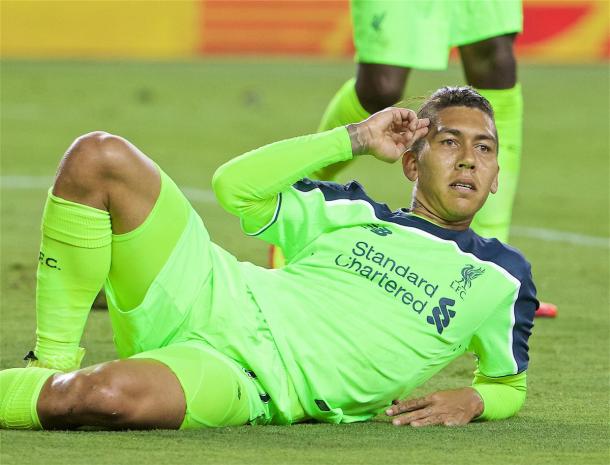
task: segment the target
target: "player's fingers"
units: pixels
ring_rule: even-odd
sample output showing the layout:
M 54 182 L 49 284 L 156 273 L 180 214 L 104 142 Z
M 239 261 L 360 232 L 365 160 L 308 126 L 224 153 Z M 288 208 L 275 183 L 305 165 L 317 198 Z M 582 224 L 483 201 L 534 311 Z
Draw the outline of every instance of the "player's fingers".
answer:
M 415 115 L 413 120 L 409 121 L 406 125 L 403 123 L 403 132 L 407 138 L 411 139 L 415 139 L 421 137 L 426 134 L 429 126 L 429 119 L 425 118 L 420 120 Z
M 400 116 L 400 125 L 404 128 L 409 128 L 414 121 L 417 122 L 417 117 L 416 113 L 412 110 L 404 108 L 394 108 L 397 110 L 396 114 Z
M 410 422 L 410 425 L 414 427 L 419 427 L 436 425 L 443 424 L 443 417 L 440 415 L 430 415 L 430 416 L 416 420 Z
M 392 122 L 394 126 L 394 128 L 400 128 L 402 125 L 404 120 L 404 116 L 400 110 L 402 110 L 398 108 L 394 108 L 392 114 Z
M 404 134 L 404 141 L 405 145 L 409 146 L 411 145 L 416 141 L 426 136 L 428 132 L 428 128 L 426 127 L 422 127 L 413 132 L 407 133 Z
M 418 122 L 417 127 L 420 128 L 424 127 L 428 127 L 430 123 L 430 119 L 428 118 L 420 118 L 422 119 L 418 119 Z
M 390 406 L 386 411 L 387 416 L 392 416 L 426 407 L 430 402 L 427 397 L 422 397 L 400 402 L 397 404 Z
M 423 127 L 419 128 L 414 132 L 412 137 L 411 140 L 416 140 L 421 138 L 427 135 L 429 128 L 426 126 Z
M 443 420 L 442 424 L 445 426 L 450 427 L 458 426 L 468 423 L 466 422 L 458 419 L 454 417 L 447 417 Z
M 410 412 L 395 418 L 391 421 L 394 425 L 399 426 L 408 424 L 412 424 L 414 422 L 421 421 L 433 415 L 433 410 L 429 407 Z

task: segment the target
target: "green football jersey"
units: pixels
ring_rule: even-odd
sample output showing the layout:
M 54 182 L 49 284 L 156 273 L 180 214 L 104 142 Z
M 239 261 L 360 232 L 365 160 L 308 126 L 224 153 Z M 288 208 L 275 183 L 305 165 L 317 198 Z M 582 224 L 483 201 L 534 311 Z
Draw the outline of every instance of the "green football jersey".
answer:
M 318 420 L 339 423 L 365 420 L 377 414 L 395 399 L 402 398 L 467 350 L 477 354 L 479 373 L 489 377 L 501 377 L 523 372 L 528 364 L 528 341 L 537 304 L 529 264 L 518 251 L 494 239 L 483 239 L 470 230 L 460 231 L 446 230 L 405 210 L 391 211 L 386 205 L 373 202 L 357 182 L 341 185 L 304 179 L 279 195 L 275 214 L 270 224 L 253 234 L 283 249 L 288 262 L 285 268 L 271 271 L 246 263 L 241 264 L 246 281 L 269 326 L 282 359 L 307 414 Z

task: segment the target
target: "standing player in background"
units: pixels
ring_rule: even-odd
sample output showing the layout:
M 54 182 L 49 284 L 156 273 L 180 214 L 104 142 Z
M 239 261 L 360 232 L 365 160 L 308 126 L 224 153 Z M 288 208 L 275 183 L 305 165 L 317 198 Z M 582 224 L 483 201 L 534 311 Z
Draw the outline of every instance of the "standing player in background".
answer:
M 328 105 L 318 129 L 323 131 L 365 119 L 375 112 L 392 105 L 400 100 L 411 69 L 442 70 L 447 68 L 449 49 L 458 46 L 466 81 L 493 104 L 500 143 L 499 157 L 500 174 L 498 194 L 491 197 L 475 217 L 470 228 L 483 237 L 494 237 L 504 242 L 508 242 L 513 203 L 517 187 L 521 156 L 523 103 L 521 87 L 517 80 L 517 67 L 513 48 L 515 37 L 522 29 L 522 0 L 350 0 L 356 52 L 357 75 L 342 86 Z M 313 179 L 334 180 L 337 175 L 350 161 L 329 166 L 312 174 Z M 542 302 L 536 316 L 556 316 L 556 306 Z M 284 260 L 280 249 L 271 249 L 271 266 L 275 268 L 283 266 Z

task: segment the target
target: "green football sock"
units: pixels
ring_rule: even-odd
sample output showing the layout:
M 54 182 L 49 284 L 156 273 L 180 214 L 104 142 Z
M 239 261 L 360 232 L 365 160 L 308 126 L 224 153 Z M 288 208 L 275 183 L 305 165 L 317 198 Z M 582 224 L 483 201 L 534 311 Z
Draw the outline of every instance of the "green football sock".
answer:
M 35 367 L 16 368 L 0 371 L 0 428 L 15 429 L 42 429 L 36 409 L 38 398 L 45 383 L 57 370 Z
M 320 132 L 332 129 L 341 126 L 362 121 L 371 115 L 362 106 L 355 91 L 355 77 L 345 83 L 333 97 L 324 113 L 320 124 L 318 130 Z M 333 180 L 340 171 L 352 161 L 340 162 L 323 168 L 315 172 L 311 176 L 312 178 L 322 180 Z
M 471 227 L 476 233 L 484 237 L 494 237 L 504 242 L 508 241 L 513 202 L 516 192 L 520 167 L 522 139 L 523 100 L 520 83 L 511 89 L 495 90 L 478 89 L 479 93 L 489 100 L 494 110 L 500 145 L 498 157 L 500 168 L 498 192 L 494 195 L 490 195 L 484 206 L 477 214 L 472 222 Z
M 42 227 L 42 239 L 37 276 L 36 304 L 37 326 L 37 340 L 34 352 L 37 359 L 31 359 L 29 365 L 69 371 L 78 368 L 85 351 L 78 347 L 93 300 L 101 288 L 109 271 L 111 254 L 111 225 L 109 213 L 95 208 L 62 199 L 49 193 L 43 216 Z

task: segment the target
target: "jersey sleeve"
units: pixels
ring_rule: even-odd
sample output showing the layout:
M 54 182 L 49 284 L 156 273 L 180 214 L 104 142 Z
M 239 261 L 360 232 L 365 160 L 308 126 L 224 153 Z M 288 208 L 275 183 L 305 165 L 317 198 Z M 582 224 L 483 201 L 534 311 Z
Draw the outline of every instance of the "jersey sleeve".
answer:
M 303 178 L 312 172 L 329 165 L 352 158 L 351 141 L 345 126 L 330 131 L 284 140 L 258 148 L 235 158 L 224 164 L 215 172 L 212 182 L 213 189 L 221 206 L 231 213 L 239 217 L 244 231 L 248 234 L 257 234 L 276 219 L 282 203 L 280 193 L 288 190 L 292 184 Z
M 478 418 L 485 420 L 496 420 L 510 417 L 519 411 L 526 398 L 526 370 L 529 362 L 528 349 L 528 341 L 533 325 L 534 314 L 538 304 L 535 287 L 532 280 L 530 265 L 520 256 L 519 265 L 510 269 L 516 276 L 511 276 L 517 287 L 513 294 L 506 295 L 491 315 L 477 331 L 470 342 L 470 349 L 477 355 L 478 365 L 472 385 L 482 398 L 484 405 L 484 413 Z
M 511 417 L 519 411 L 525 401 L 527 388 L 526 385 L 526 372 L 522 372 L 518 374 L 499 378 L 491 378 L 485 376 L 476 371 L 472 386 L 479 394 L 483 401 L 484 407 L 484 412 L 477 418 L 480 420 L 497 420 Z
M 475 353 L 478 359 L 478 370 L 483 376 L 492 377 L 500 377 L 512 375 L 526 371 L 529 361 L 528 348 L 528 341 L 533 325 L 534 314 L 538 304 L 536 297 L 536 290 L 532 280 L 530 265 L 521 257 L 521 264 L 516 268 L 522 271 L 511 277 L 517 288 L 512 294 L 508 294 L 498 302 L 497 307 L 475 333 L 471 340 L 469 348 Z
M 259 231 L 249 235 L 255 235 L 268 242 L 281 247 L 288 262 L 304 248 L 322 234 L 334 229 L 347 227 L 353 224 L 370 223 L 373 216 L 371 210 L 380 209 L 389 212 L 389 208 L 383 204 L 377 204 L 371 201 L 362 187 L 358 182 L 354 181 L 344 185 L 328 182 L 316 181 L 305 178 L 280 194 L 275 214 L 270 222 Z

